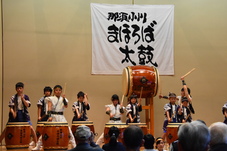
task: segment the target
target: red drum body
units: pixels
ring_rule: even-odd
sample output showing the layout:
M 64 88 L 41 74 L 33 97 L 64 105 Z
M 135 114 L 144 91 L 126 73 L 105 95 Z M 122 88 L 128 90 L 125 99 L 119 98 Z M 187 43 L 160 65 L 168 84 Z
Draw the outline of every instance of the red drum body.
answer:
M 36 130 L 37 139 L 40 139 L 38 138 L 42 135 L 44 127 L 44 124 L 48 122 L 40 121 L 38 123 L 37 121 Z
M 122 75 L 122 87 L 124 96 L 126 96 L 128 97 L 133 94 L 137 95 L 139 98 L 142 88 L 142 98 L 147 98 L 156 96 L 158 89 L 159 80 L 159 76 L 158 72 L 156 68 L 152 66 L 131 66 L 124 68 Z
M 134 125 L 135 125 L 141 128 L 143 132 L 144 135 L 148 134 L 148 131 L 146 123 L 128 123 L 129 126 Z
M 68 123 L 62 122 L 46 122 L 44 125 L 42 135 L 43 146 L 44 150 L 66 150 L 68 149 L 69 137 L 69 130 Z
M 178 139 L 177 132 L 178 134 L 178 130 L 179 126 L 183 123 L 169 123 L 167 126 L 167 130 L 166 134 L 167 138 L 167 142 L 170 144 Z
M 95 134 L 94 125 L 93 126 L 93 121 L 73 121 L 71 128 L 73 135 L 76 136 L 74 135 L 76 132 L 77 127 L 81 125 L 85 125 L 89 127 L 91 131 Z
M 5 138 L 6 148 L 9 149 L 26 148 L 30 147 L 29 146 L 30 140 L 31 130 L 30 126 L 28 122 L 8 122 L 6 128 Z
M 93 133 L 94 134 L 95 134 L 94 125 L 93 126 L 93 121 L 73 121 L 71 128 L 73 134 L 76 142 L 77 142 L 76 133 L 77 126 L 78 128 L 80 125 L 84 125 L 88 126 Z
M 124 130 L 129 126 L 124 123 L 107 123 L 105 124 L 104 135 L 104 141 L 105 145 L 107 143 L 109 143 L 110 139 L 109 134 L 108 134 L 111 127 L 114 126 L 118 128 L 120 132 L 119 134 L 118 141 L 122 143 L 123 143 L 123 134 Z

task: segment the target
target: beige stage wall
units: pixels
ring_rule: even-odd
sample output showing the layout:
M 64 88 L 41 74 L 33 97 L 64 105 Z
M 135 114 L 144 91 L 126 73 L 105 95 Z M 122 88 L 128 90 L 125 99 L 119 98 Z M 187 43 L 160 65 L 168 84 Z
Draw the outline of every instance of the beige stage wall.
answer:
M 0 76 L 3 80 L 0 83 L 3 89 L 0 93 L 3 102 L 0 107 L 3 111 L 1 118 L 1 122 L 4 128 L 8 118 L 8 103 L 10 98 L 15 92 L 15 83 L 21 81 L 25 83 L 25 93 L 30 97 L 32 105 L 29 110 L 33 125 L 35 128 L 37 119 L 37 108 L 36 103 L 43 94 L 43 88 L 46 86 L 54 87 L 54 85 L 59 84 L 63 86 L 67 83 L 66 95 L 69 100 L 69 108 L 66 109 L 65 115 L 70 125 L 73 114 L 71 108 L 72 103 L 77 100 L 76 95 L 81 90 L 88 93 L 89 101 L 91 105 L 91 109 L 88 113 L 89 119 L 94 122 L 95 130 L 99 135 L 103 132 L 105 124 L 108 120 L 104 106 L 111 103 L 110 98 L 115 93 L 122 97 L 122 92 L 121 75 L 92 75 L 91 72 L 91 51 L 92 47 L 91 18 L 90 3 L 129 4 L 133 3 L 131 0 L 30 0 L 2 0 L 3 24 L 3 50 L 3 55 L 0 62 L 3 66 Z M 193 98 L 193 104 L 196 114 L 192 116 L 194 120 L 199 119 L 203 120 L 209 125 L 214 122 L 223 121 L 224 117 L 221 111 L 222 106 L 227 100 L 226 96 L 227 73 L 226 69 L 227 63 L 227 26 L 226 13 L 227 1 L 223 0 L 216 1 L 210 0 L 148 0 L 134 0 L 134 3 L 139 5 L 159 5 L 172 4 L 175 6 L 174 25 L 174 48 L 175 76 L 160 76 L 161 84 L 162 94 L 166 95 L 170 92 L 174 92 L 180 95 L 181 84 L 180 77 L 193 68 L 197 69 L 186 78 L 186 82 L 191 89 L 191 93 Z M 161 136 L 164 117 L 163 105 L 169 101 L 154 97 L 155 137 Z M 144 117 L 144 111 L 142 111 L 142 122 L 145 122 Z M 123 104 L 126 105 L 126 98 Z M 123 119 L 125 122 L 125 114 Z

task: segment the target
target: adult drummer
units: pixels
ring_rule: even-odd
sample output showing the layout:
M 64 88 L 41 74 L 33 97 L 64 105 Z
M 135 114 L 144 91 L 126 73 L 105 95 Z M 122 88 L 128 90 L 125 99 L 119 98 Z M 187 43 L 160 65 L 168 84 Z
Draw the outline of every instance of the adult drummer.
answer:
M 124 108 L 122 104 L 120 104 L 118 95 L 114 94 L 113 96 L 112 94 L 111 101 L 112 99 L 112 104 L 106 105 L 106 114 L 109 115 L 110 119 L 109 118 L 109 123 L 122 123 L 121 118 L 121 117 L 124 112 Z

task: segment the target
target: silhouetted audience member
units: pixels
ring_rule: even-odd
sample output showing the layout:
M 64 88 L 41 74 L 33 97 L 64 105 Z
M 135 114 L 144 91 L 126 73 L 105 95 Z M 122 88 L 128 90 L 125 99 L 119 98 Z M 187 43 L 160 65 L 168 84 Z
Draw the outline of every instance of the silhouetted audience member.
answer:
M 68 151 L 103 151 L 99 146 L 95 144 L 93 140 L 94 140 L 94 136 L 92 132 L 91 133 L 90 128 L 84 125 L 80 125 L 82 126 L 77 127 L 76 132 L 76 138 L 77 146 L 74 148 Z
M 154 146 L 155 139 L 154 139 L 153 135 L 149 134 L 145 135 L 144 136 L 144 148 L 146 148 L 142 151 L 155 151 Z
M 221 122 L 217 122 L 212 124 L 211 124 L 209 128 L 210 133 L 211 137 L 210 143 L 210 147 L 209 151 L 226 151 L 227 149 L 227 125 L 225 123 Z
M 194 121 L 190 123 L 186 123 L 180 126 L 178 133 L 178 141 L 179 139 L 178 146 L 178 150 L 181 151 L 207 151 L 209 145 L 210 139 L 210 133 L 208 127 L 203 123 L 199 121 Z
M 109 131 L 108 134 L 110 136 L 110 140 L 109 143 L 103 145 L 102 148 L 103 150 L 108 151 L 124 151 L 126 150 L 124 146 L 121 142 L 117 142 L 118 137 L 120 132 L 118 128 L 114 126 L 112 126 Z
M 143 132 L 141 128 L 137 126 L 133 125 L 132 125 L 128 127 L 124 130 L 123 138 L 124 144 L 126 148 L 126 151 L 139 151 L 141 146 L 143 143 Z

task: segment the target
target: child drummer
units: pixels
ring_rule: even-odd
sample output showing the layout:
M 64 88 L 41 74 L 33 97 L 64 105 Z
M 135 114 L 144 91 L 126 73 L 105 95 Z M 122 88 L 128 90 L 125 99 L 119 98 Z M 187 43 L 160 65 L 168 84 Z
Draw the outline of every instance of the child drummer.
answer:
M 122 123 L 121 118 L 121 117 L 124 112 L 124 108 L 122 104 L 120 104 L 118 95 L 114 94 L 113 96 L 112 94 L 111 101 L 112 99 L 112 104 L 108 105 L 106 105 L 106 114 L 110 116 L 110 120 L 109 123 Z
M 90 110 L 90 104 L 88 103 L 88 99 L 87 94 L 83 93 L 85 92 L 80 91 L 79 93 L 78 91 L 77 97 L 78 101 L 74 102 L 72 106 L 72 109 L 74 113 L 74 117 L 73 117 L 72 121 L 87 121 L 88 119 L 86 111 L 89 110 Z
M 126 124 L 131 123 L 140 123 L 140 119 L 139 112 L 141 112 L 142 111 L 141 98 L 139 98 L 139 102 L 137 102 L 137 95 L 134 95 L 134 94 L 129 97 L 129 102 L 127 106 L 126 107 L 126 112 L 127 110 L 126 115 L 127 117 Z
M 178 123 L 179 121 L 178 122 L 178 117 L 177 115 L 179 106 L 175 104 L 176 102 L 176 94 L 174 93 L 169 93 L 169 103 L 165 104 L 164 106 L 165 118 L 163 126 L 163 139 L 165 140 L 167 129 L 168 122 L 169 123 Z

